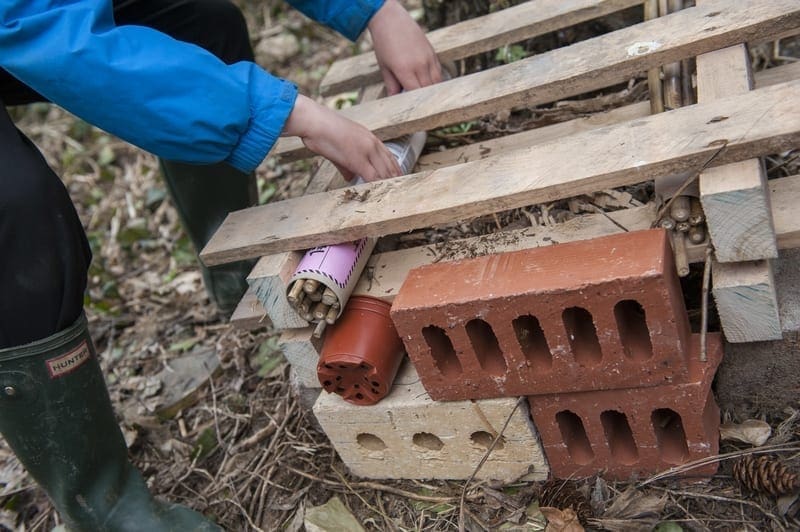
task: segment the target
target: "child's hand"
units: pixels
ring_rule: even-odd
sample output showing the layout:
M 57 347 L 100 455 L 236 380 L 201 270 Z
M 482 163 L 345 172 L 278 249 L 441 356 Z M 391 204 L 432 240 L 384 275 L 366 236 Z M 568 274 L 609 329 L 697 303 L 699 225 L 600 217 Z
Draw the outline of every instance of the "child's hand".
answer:
M 375 54 L 389 95 L 397 94 L 402 90 L 410 90 L 440 82 L 442 78 L 440 63 L 432 47 L 422 30 L 401 5 L 395 0 L 386 0 L 385 3 L 371 19 L 368 26 L 373 42 Z
M 368 182 L 399 176 L 401 171 L 395 159 L 381 141 L 365 127 L 348 119 L 302 95 L 298 95 L 295 106 L 284 127 L 284 135 L 299 136 L 307 148 L 331 161 L 348 181 L 358 174 Z

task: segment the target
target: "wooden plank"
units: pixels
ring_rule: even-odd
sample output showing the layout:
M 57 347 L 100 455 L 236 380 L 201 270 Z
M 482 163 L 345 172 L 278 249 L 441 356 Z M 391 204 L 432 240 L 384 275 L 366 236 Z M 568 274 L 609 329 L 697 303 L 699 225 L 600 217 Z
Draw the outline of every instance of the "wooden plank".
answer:
M 738 96 L 570 136 L 561 140 L 473 162 L 326 193 L 297 198 L 231 213 L 201 253 L 204 263 L 212 265 L 282 251 L 349 241 L 366 236 L 379 236 L 593 192 L 712 165 L 719 165 L 793 148 L 800 144 L 800 108 L 795 104 L 800 95 L 800 81 L 793 81 Z
M 552 141 L 566 136 L 648 116 L 650 108 L 648 102 L 640 102 L 611 110 L 547 126 L 451 149 L 430 153 L 422 156 L 416 165 L 419 171 L 434 169 L 472 161 L 545 142 Z M 761 71 L 755 74 L 755 82 L 757 89 L 800 78 L 800 62 Z
M 417 167 L 420 171 L 434 169 L 469 162 L 555 140 L 573 134 L 593 130 L 610 125 L 645 117 L 650 114 L 650 106 L 648 102 L 640 102 L 613 110 L 535 129 L 438 152 L 433 152 L 422 156 L 418 162 Z
M 427 87 L 345 109 L 342 114 L 366 126 L 384 140 L 421 130 L 427 130 L 478 117 L 519 105 L 534 106 L 597 90 L 627 80 L 641 72 L 651 68 L 758 38 L 767 38 L 800 25 L 800 4 L 795 0 L 775 0 L 768 2 L 755 2 L 751 0 L 710 0 L 706 5 L 683 10 L 676 13 L 513 63 Z M 298 137 L 285 137 L 278 141 L 272 154 L 297 158 L 310 154 Z
M 416 167 L 420 170 L 426 170 L 468 162 L 558 139 L 565 136 L 647 116 L 649 107 L 645 101 L 602 113 L 598 113 L 573 120 L 457 148 L 429 154 L 422 157 Z M 755 73 L 756 87 L 764 87 L 795 79 L 800 79 L 800 63 L 791 63 L 786 65 Z M 343 185 L 342 179 L 332 164 L 327 163 L 326 167 L 320 168 L 309 186 L 309 193 L 324 191 L 327 187 L 336 188 Z M 276 263 L 265 260 L 259 263 L 251 275 L 251 279 L 262 277 L 275 277 L 275 271 L 267 271 L 268 266 Z M 251 319 L 256 319 L 256 325 L 260 323 L 264 312 L 260 302 L 257 306 L 260 314 Z M 286 291 L 285 286 L 278 291 Z M 242 315 L 250 317 L 250 313 Z
M 534 0 L 430 32 L 426 35 L 442 63 L 458 60 L 503 46 L 539 36 L 607 15 L 640 4 L 644 0 Z M 338 61 L 333 64 L 321 82 L 320 91 L 324 95 L 347 91 L 382 79 L 374 52 L 368 52 Z
M 286 297 L 286 286 L 303 256 L 302 252 L 292 251 L 262 257 L 248 276 L 248 281 L 263 309 L 267 314 L 276 329 L 303 328 L 308 326 L 308 322 L 299 315 L 289 304 Z M 258 270 L 258 274 L 254 276 L 255 271 Z
M 713 294 L 726 340 L 732 343 L 778 340 L 782 338 L 782 333 L 772 266 L 767 260 L 733 263 L 725 263 L 715 262 L 713 266 Z
M 301 329 L 288 329 L 281 334 L 278 344 L 282 352 L 295 371 L 298 380 L 303 386 L 311 388 L 321 388 L 317 374 L 317 365 L 322 345 L 322 340 L 313 337 L 314 326 Z
M 734 164 L 712 168 L 700 175 L 700 195 L 717 261 L 722 262 L 738 262 L 777 257 L 777 249 L 766 182 L 766 173 L 759 159 L 752 159 Z M 697 73 L 698 95 L 700 103 L 708 102 L 723 97 L 746 93 L 752 89 L 753 83 L 749 53 L 745 44 L 702 55 L 697 57 Z
M 262 327 L 267 327 L 271 325 L 271 321 L 267 317 L 263 307 L 257 298 L 253 287 L 250 287 L 240 301 L 230 318 L 230 323 L 239 328 L 250 330 Z
M 771 193 L 772 212 L 779 249 L 789 249 L 800 248 L 800 217 L 797 213 L 797 209 L 800 204 L 800 175 L 772 180 L 768 182 Z
M 625 229 L 629 231 L 648 229 L 655 219 L 656 210 L 653 205 L 605 213 L 579 216 L 567 222 L 549 227 L 527 228 L 502 232 L 450 242 L 441 247 L 430 245 L 373 255 L 354 291 L 354 295 L 366 295 L 392 302 L 411 268 L 435 262 L 454 260 L 493 253 L 498 253 L 603 236 L 619 233 Z M 770 180 L 773 213 L 780 249 L 800 248 L 800 217 L 796 216 L 796 206 L 800 204 L 800 176 Z M 688 259 L 694 263 L 704 261 L 704 244 L 688 247 Z M 252 316 L 241 315 L 242 320 L 250 318 L 250 323 L 255 323 L 264 315 L 262 311 Z M 249 322 L 242 322 L 245 327 Z M 299 335 L 301 330 L 294 330 Z
M 737 163 L 711 168 L 701 174 L 699 179 L 700 195 L 716 261 L 713 268 L 713 292 L 723 331 L 727 340 L 736 343 L 782 339 L 779 310 L 772 266 L 767 259 L 777 257 L 778 251 L 772 217 L 766 172 L 760 159 L 750 159 Z M 754 85 L 749 50 L 744 44 L 697 56 L 697 75 L 698 101 L 702 103 L 751 91 Z M 699 0 L 701 6 L 707 0 Z

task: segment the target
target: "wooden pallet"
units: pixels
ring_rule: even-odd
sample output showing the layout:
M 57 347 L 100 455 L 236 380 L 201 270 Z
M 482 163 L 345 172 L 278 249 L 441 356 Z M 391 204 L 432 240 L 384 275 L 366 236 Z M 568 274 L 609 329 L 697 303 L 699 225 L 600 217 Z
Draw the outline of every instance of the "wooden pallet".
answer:
M 350 188 L 347 194 L 336 188 L 346 185 L 331 164 L 322 164 L 305 196 L 232 213 L 200 255 L 209 265 L 262 256 L 249 278 L 254 289 L 244 298 L 232 321 L 254 327 L 266 323 L 258 300 L 270 302 L 269 318 L 278 329 L 307 326 L 284 301 L 286 283 L 301 255 L 295 250 L 370 236 L 377 237 L 643 182 L 679 173 L 699 173 L 702 197 L 716 254 L 715 296 L 723 308 L 737 309 L 747 297 L 746 315 L 722 315 L 726 335 L 733 341 L 762 340 L 780 333 L 768 259 L 784 248 L 800 247 L 800 222 L 791 209 L 800 199 L 800 175 L 766 182 L 757 157 L 800 147 L 800 63 L 751 74 L 745 44 L 768 41 L 800 30 L 800 4 L 795 0 L 698 0 L 698 6 L 509 64 L 389 98 L 374 99 L 375 93 L 342 113 L 366 125 L 383 138 L 454 124 L 518 106 L 535 106 L 609 87 L 666 64 L 697 56 L 700 104 L 652 116 L 647 102 L 422 157 L 414 175 Z M 443 59 L 458 59 L 644 3 L 615 0 L 533 1 L 431 33 L 431 40 Z M 484 236 L 460 244 L 474 253 L 492 253 L 651 227 L 656 220 L 656 209 L 650 205 L 611 213 L 583 215 L 563 224 Z M 392 300 L 410 267 L 459 257 L 455 245 L 444 251 L 425 247 L 374 255 L 355 292 Z M 335 64 L 323 82 L 324 91 L 347 89 L 377 80 L 373 56 L 367 54 Z M 298 139 L 281 139 L 274 152 L 290 159 L 308 155 Z M 687 249 L 690 261 L 703 260 L 703 246 Z

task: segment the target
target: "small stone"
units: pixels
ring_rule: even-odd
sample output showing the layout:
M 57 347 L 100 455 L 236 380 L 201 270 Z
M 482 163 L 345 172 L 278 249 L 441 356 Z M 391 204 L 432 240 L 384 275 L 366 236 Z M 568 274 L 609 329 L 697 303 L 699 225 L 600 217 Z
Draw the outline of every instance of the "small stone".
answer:
M 278 62 L 284 62 L 300 53 L 300 45 L 299 41 L 295 35 L 289 32 L 283 32 L 283 33 L 267 38 L 261 40 L 257 46 L 255 52 L 258 64 L 268 64 Z

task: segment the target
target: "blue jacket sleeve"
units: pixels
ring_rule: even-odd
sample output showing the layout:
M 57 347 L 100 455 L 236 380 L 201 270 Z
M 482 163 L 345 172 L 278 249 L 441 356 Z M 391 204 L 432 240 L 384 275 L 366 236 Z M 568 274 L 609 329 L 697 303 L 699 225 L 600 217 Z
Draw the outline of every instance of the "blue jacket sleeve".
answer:
M 291 5 L 309 17 L 337 31 L 354 42 L 364 30 L 367 24 L 372 17 L 383 4 L 385 0 L 287 0 Z
M 251 62 L 243 62 L 228 66 L 202 48 L 175 40 L 155 30 L 138 26 L 115 26 L 111 0 L 0 0 L 0 66 L 47 98 L 87 121 L 142 148 L 167 159 L 193 163 L 211 163 L 225 161 L 243 171 L 251 171 L 261 162 L 276 141 L 294 105 L 297 89 L 293 84 L 270 75 Z

